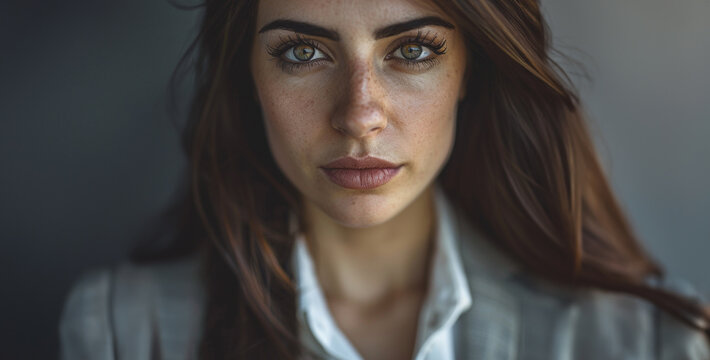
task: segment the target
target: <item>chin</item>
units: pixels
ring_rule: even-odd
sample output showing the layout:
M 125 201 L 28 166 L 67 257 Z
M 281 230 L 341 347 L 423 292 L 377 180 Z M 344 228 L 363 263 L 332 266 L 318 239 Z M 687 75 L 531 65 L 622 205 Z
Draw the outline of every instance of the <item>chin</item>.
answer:
M 393 195 L 391 196 L 380 194 L 351 194 L 353 195 L 338 196 L 337 198 L 323 199 L 317 202 L 319 208 L 332 219 L 337 223 L 345 227 L 352 228 L 364 228 L 376 226 L 384 223 L 393 218 L 406 207 L 406 202 Z

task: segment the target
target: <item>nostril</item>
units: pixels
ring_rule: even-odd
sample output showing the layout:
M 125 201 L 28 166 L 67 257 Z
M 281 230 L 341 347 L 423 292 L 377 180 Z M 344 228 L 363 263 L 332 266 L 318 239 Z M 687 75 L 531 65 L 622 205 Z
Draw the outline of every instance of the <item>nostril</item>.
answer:
M 387 126 L 377 126 L 370 129 L 370 133 L 375 132 L 379 132 L 383 130 Z

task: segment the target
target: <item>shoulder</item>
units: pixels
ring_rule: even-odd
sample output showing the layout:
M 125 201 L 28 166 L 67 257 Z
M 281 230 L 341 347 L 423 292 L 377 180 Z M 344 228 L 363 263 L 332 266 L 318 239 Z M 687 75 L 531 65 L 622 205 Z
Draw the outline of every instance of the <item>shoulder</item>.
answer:
M 113 336 L 108 325 L 110 321 L 109 307 L 110 299 L 111 275 L 106 269 L 99 271 L 93 271 L 84 275 L 74 286 L 65 302 L 60 321 L 60 335 L 62 359 L 95 359 L 99 360 L 114 359 Z
M 678 359 L 682 358 L 693 359 L 710 359 L 710 346 L 708 338 L 710 332 L 706 335 L 681 322 L 666 312 L 657 309 L 658 325 L 658 331 L 660 343 L 658 349 L 661 355 L 660 359 Z M 696 300 L 702 303 L 707 303 L 707 299 L 700 295 L 694 287 L 688 282 L 681 279 L 669 279 L 658 285 L 666 289 L 670 290 Z
M 115 354 L 120 353 L 122 358 L 147 359 L 158 353 L 163 358 L 171 358 L 164 355 L 177 351 L 192 351 L 197 343 L 202 314 L 203 292 L 199 277 L 199 269 L 197 256 L 180 260 L 148 265 L 122 264 L 114 268 L 91 271 L 82 276 L 71 290 L 65 304 L 60 323 L 60 334 L 63 359 L 116 359 Z
M 506 334 L 505 339 L 514 338 L 518 345 L 517 350 L 509 349 L 508 354 L 518 353 L 520 359 L 662 359 L 710 360 L 710 347 L 704 334 L 644 299 L 632 295 L 591 288 L 583 288 L 559 285 L 530 273 L 477 231 L 461 220 L 459 235 L 461 240 L 461 252 L 473 303 L 466 320 L 467 333 Z M 670 280 L 656 285 L 693 298 L 703 301 L 693 287 L 679 280 Z
M 537 349 L 543 346 L 553 346 L 552 352 L 569 351 L 576 358 L 586 358 L 591 354 L 595 354 L 593 358 L 622 359 L 661 359 L 710 360 L 710 344 L 703 333 L 646 300 L 632 295 L 591 288 L 574 288 L 552 284 L 544 280 L 526 275 L 516 280 L 517 284 L 511 285 L 520 297 L 520 305 L 524 336 L 524 345 L 531 349 Z M 658 284 L 660 287 L 672 289 L 675 281 Z M 544 328 L 549 336 L 539 334 Z M 695 293 L 682 293 L 693 298 Z

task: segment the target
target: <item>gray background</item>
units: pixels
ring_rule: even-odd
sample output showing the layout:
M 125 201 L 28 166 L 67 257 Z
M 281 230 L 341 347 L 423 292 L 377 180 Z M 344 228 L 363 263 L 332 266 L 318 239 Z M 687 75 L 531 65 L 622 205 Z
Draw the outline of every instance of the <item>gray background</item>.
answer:
M 706 295 L 710 294 L 710 138 L 710 0 L 599 0 L 593 1 L 571 0 L 543 0 L 543 7 L 559 50 L 583 63 L 591 80 L 576 77 L 582 99 L 585 104 L 600 155 L 619 198 L 638 234 L 658 260 L 665 264 L 670 275 L 687 279 Z M 571 73 L 580 73 L 571 66 Z
M 180 154 L 178 134 L 170 120 L 181 120 L 166 111 L 166 89 L 168 78 L 194 30 L 196 13 L 176 10 L 164 1 L 131 0 L 118 2 L 58 1 L 3 2 L 0 6 L 0 237 L 4 248 L 0 253 L 0 279 L 3 285 L 0 307 L 0 359 L 52 358 L 57 350 L 56 325 L 62 303 L 73 280 L 84 270 L 119 262 L 169 203 L 186 166 Z M 610 178 L 640 237 L 675 276 L 688 279 L 706 294 L 710 294 L 710 279 L 707 274 L 710 245 L 710 192 L 705 188 L 710 182 L 710 71 L 710 0 L 598 0 L 545 0 L 543 4 L 558 48 L 585 65 L 591 81 L 575 76 L 590 117 L 590 124 Z M 574 74 L 580 74 L 578 67 L 569 67 Z

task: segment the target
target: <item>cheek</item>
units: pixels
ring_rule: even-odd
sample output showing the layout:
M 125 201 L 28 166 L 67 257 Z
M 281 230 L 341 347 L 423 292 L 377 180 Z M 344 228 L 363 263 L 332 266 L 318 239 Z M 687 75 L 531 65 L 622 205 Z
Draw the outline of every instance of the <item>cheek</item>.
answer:
M 308 91 L 299 91 L 300 87 L 277 81 L 267 81 L 261 81 L 258 90 L 269 146 L 277 163 L 284 173 L 293 180 L 293 176 L 304 169 L 309 161 L 308 149 L 312 148 L 322 129 L 322 117 L 318 108 L 317 95 Z
M 419 171 L 429 172 L 433 168 L 441 166 L 446 159 L 453 145 L 458 97 L 459 79 L 456 73 L 449 76 L 443 73 L 434 74 L 423 81 L 415 88 L 410 87 L 410 91 L 403 91 L 395 98 L 396 110 L 401 123 L 406 127 L 410 140 L 409 148 L 415 155 L 414 160 L 421 158 Z
M 263 97 L 262 109 L 265 123 L 270 136 L 280 140 L 280 142 L 293 142 L 297 144 L 306 139 L 308 134 L 306 130 L 309 126 L 313 118 L 305 115 L 313 112 L 314 100 L 277 88 L 271 89 L 266 89 L 265 93 L 267 96 Z

